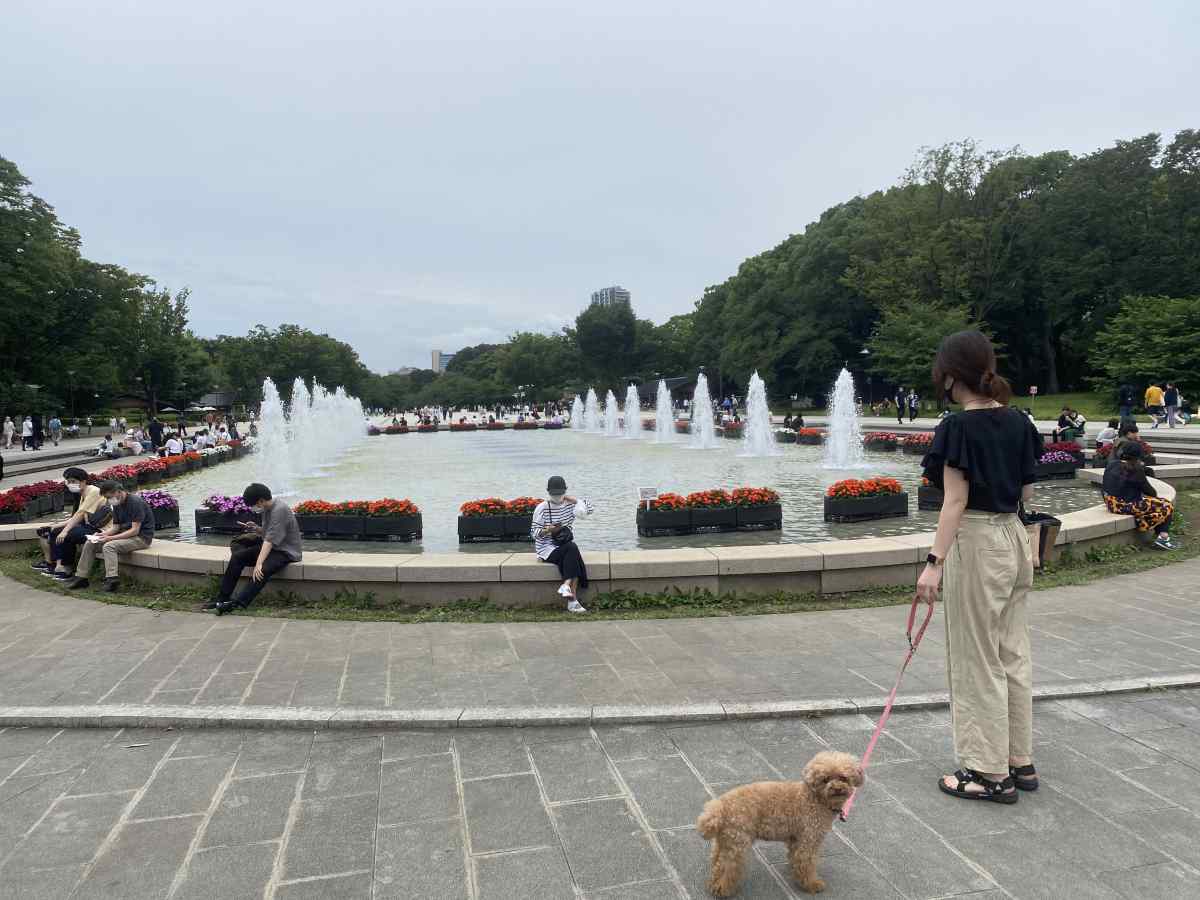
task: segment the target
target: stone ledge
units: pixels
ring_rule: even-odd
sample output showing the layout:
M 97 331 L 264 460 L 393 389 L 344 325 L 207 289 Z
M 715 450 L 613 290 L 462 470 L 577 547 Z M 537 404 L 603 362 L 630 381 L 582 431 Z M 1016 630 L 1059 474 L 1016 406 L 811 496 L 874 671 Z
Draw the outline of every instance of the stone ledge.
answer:
M 716 556 L 706 548 L 621 551 L 611 551 L 609 555 L 612 581 L 626 579 L 672 578 L 686 576 L 718 576 L 718 561 Z
M 710 553 L 717 558 L 718 575 L 754 575 L 820 571 L 823 567 L 823 554 L 816 548 L 822 545 L 802 544 L 771 544 L 752 546 L 722 546 L 708 548 Z

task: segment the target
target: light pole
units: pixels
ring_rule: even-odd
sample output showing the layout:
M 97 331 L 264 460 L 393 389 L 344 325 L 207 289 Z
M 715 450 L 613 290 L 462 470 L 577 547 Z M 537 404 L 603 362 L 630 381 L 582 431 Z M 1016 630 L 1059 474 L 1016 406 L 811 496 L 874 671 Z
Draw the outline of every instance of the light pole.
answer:
M 67 372 L 71 406 L 71 414 L 73 421 L 76 417 L 75 392 L 74 381 L 75 369 L 68 369 Z

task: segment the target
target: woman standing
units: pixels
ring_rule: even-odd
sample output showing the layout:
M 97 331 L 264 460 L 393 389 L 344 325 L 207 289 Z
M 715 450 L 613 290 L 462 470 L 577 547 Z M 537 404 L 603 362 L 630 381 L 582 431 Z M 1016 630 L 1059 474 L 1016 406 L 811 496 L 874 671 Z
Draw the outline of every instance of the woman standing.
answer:
M 1020 502 L 1031 497 L 1038 435 L 1023 413 L 1007 407 L 1012 390 L 996 372 L 996 357 L 990 341 L 979 331 L 961 331 L 942 340 L 933 368 L 935 388 L 964 409 L 944 419 L 936 429 L 931 449 L 923 461 L 924 475 L 945 494 L 933 547 L 917 583 L 917 597 L 932 605 L 943 581 L 948 670 L 956 757 L 963 768 L 939 781 L 939 789 L 958 798 L 1016 803 L 1016 789 L 1035 790 L 1039 784 L 1032 762 L 1032 677 L 1026 600 L 1034 575 L 1027 534 L 1018 517 Z
M 15 424 L 10 416 L 5 416 L 3 428 L 4 449 L 11 449 L 13 437 L 15 433 Z
M 557 592 L 567 600 L 567 610 L 574 613 L 586 613 L 587 609 L 578 601 L 577 592 L 588 587 L 588 578 L 585 564 L 578 547 L 574 542 L 572 528 L 577 518 L 585 518 L 592 510 L 587 500 L 581 502 L 566 495 L 566 481 L 557 474 L 548 480 L 547 489 L 548 499 L 538 504 L 533 513 L 531 534 L 535 542 L 535 552 L 541 561 L 556 564 L 563 580 Z

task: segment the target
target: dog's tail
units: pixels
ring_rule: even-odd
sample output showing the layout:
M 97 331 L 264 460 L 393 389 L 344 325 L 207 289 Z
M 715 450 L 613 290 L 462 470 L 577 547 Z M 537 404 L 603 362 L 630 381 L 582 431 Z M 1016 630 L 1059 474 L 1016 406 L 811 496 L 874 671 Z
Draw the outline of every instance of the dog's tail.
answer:
M 723 805 L 719 798 L 707 802 L 701 815 L 697 821 L 697 829 L 701 836 L 707 839 L 712 839 L 720 832 L 723 822 Z

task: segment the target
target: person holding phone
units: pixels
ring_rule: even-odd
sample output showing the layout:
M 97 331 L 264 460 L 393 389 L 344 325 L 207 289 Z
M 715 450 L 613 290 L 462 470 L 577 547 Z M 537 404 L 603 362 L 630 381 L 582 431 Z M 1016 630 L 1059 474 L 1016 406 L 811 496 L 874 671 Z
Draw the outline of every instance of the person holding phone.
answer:
M 289 564 L 302 560 L 302 545 L 300 532 L 293 512 L 287 504 L 273 497 L 269 487 L 260 483 L 252 483 L 244 490 L 242 499 L 247 506 L 261 515 L 261 526 L 250 520 L 240 523 L 247 534 L 233 541 L 229 563 L 222 578 L 219 595 L 205 604 L 203 609 L 212 610 L 219 616 L 238 608 L 247 608 L 265 586 L 269 579 Z M 233 594 L 243 569 L 252 567 L 251 578 L 235 599 Z
M 580 551 L 574 540 L 572 528 L 577 518 L 584 518 L 591 513 L 590 503 L 567 496 L 567 486 L 564 477 L 555 475 L 548 480 L 547 489 L 548 499 L 538 504 L 533 513 L 531 534 L 535 543 L 535 551 L 540 561 L 555 564 L 564 580 L 557 591 L 567 602 L 567 611 L 574 613 L 586 613 L 587 609 L 578 601 L 578 591 L 588 587 L 588 578 L 585 564 Z

